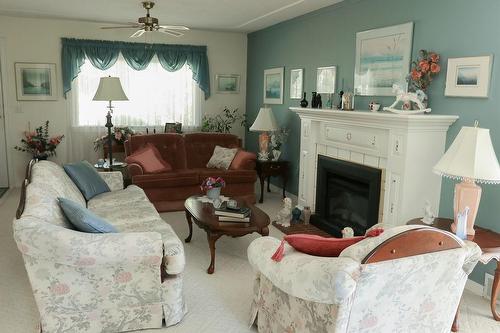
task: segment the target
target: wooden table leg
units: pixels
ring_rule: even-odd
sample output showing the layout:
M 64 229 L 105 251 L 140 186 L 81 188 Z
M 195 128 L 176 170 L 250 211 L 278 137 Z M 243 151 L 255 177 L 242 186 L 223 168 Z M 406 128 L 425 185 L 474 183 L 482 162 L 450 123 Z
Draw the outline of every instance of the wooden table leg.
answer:
M 265 227 L 261 229 L 259 233 L 263 236 L 268 236 L 269 234 L 269 228 L 267 227 Z
M 209 268 L 207 269 L 207 273 L 209 274 L 213 274 L 215 269 L 215 244 L 217 240 L 221 237 L 221 235 L 215 233 L 207 232 L 207 237 L 209 245 L 210 250 L 211 260 Z
M 267 181 L 267 192 L 271 192 L 270 185 L 271 176 L 268 176 Z
M 283 198 L 287 197 L 286 196 L 286 188 L 288 179 L 288 175 L 286 173 L 282 176 L 283 180 Z
M 192 229 L 193 231 L 192 224 L 192 218 L 190 213 L 186 210 L 185 212 L 186 218 L 188 224 L 189 230 L 189 234 L 187 238 L 185 240 L 186 243 L 189 243 L 191 241 L 192 235 Z
M 491 300 L 491 309 L 493 316 L 496 321 L 500 321 L 500 315 L 496 310 L 496 306 L 498 294 L 500 290 L 500 261 L 497 261 L 497 268 L 496 268 L 492 287 Z
M 263 175 L 259 175 L 260 183 L 260 188 L 261 186 L 260 190 L 261 190 L 259 203 L 263 203 L 264 191 L 264 183 L 265 177 Z

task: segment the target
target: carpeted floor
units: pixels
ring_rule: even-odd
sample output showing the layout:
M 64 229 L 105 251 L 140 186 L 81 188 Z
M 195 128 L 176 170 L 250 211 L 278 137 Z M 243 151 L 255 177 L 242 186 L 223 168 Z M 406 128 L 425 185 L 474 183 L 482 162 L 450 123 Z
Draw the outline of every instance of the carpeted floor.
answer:
M 182 322 L 176 326 L 159 330 L 149 330 L 144 332 L 187 333 L 237 333 L 256 332 L 256 328 L 249 328 L 248 317 L 254 275 L 246 259 L 246 249 L 249 243 L 258 236 L 257 234 L 235 239 L 222 237 L 217 243 L 216 264 L 215 274 L 211 275 L 205 274 L 209 263 L 209 252 L 205 233 L 194 225 L 192 242 L 185 245 L 187 264 L 184 275 L 186 300 L 190 311 Z M 25 333 L 36 332 L 38 315 L 22 260 L 13 240 L 11 223 L 15 213 L 19 196 L 19 190 L 12 190 L 0 206 L 0 271 L 0 333 Z M 484 333 L 500 331 L 500 324 L 492 319 L 487 301 L 466 291 L 463 298 L 460 314 L 461 333 Z M 187 236 L 187 228 L 183 212 L 162 214 L 163 218 L 171 224 L 182 240 Z M 282 200 L 278 193 L 266 194 L 266 201 L 259 206 L 271 216 L 279 209 Z M 281 237 L 281 233 L 271 226 L 271 236 Z

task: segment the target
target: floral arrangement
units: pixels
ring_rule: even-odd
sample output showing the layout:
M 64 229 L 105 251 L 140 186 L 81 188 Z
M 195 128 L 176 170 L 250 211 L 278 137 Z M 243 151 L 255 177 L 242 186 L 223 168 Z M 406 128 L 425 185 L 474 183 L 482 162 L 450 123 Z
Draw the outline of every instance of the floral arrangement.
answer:
M 272 133 L 271 138 L 271 148 L 274 150 L 280 150 L 283 144 L 286 143 L 288 137 L 290 133 L 289 129 L 283 127 Z
M 13 148 L 17 150 L 30 153 L 36 158 L 40 158 L 44 159 L 49 156 L 53 156 L 56 155 L 56 148 L 61 142 L 65 135 L 59 135 L 50 137 L 49 132 L 49 121 L 47 120 L 45 124 L 35 129 L 35 131 L 28 131 L 24 132 L 24 137 L 21 141 L 21 145 Z
M 210 116 L 204 115 L 202 121 L 202 132 L 210 132 L 229 133 L 233 126 L 237 121 L 241 121 L 240 123 L 242 127 L 247 127 L 247 124 L 245 116 L 238 113 L 238 108 L 231 110 L 229 108 L 225 107 L 221 113 L 214 116 Z
M 202 191 L 207 191 L 216 188 L 220 188 L 225 187 L 225 182 L 223 178 L 219 177 L 207 177 L 203 182 L 200 187 Z
M 409 88 L 414 91 L 419 90 L 426 91 L 432 81 L 433 77 L 437 75 L 440 72 L 441 68 L 439 64 L 440 59 L 440 55 L 434 52 L 429 51 L 425 50 L 420 50 L 418 60 L 412 62 L 412 68 L 410 74 L 407 79 L 409 84 Z
M 131 136 L 137 134 L 134 130 L 127 126 L 123 127 L 114 127 L 114 131 L 112 134 L 112 138 L 115 143 L 119 145 L 123 145 L 125 141 L 129 139 L 130 137 Z M 94 150 L 97 151 L 104 145 L 107 144 L 108 136 L 109 135 L 105 135 L 94 140 Z

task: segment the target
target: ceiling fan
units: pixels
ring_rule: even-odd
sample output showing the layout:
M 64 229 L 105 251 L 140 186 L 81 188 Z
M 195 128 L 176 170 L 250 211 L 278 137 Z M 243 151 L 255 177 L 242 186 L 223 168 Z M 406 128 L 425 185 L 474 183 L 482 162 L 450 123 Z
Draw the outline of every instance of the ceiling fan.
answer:
M 184 34 L 178 31 L 187 31 L 190 29 L 186 26 L 172 25 L 159 25 L 158 19 L 150 15 L 150 11 L 154 6 L 156 2 L 150 1 L 143 1 L 142 4 L 146 11 L 146 16 L 138 18 L 138 23 L 130 23 L 130 25 L 122 26 L 101 27 L 101 29 L 119 29 L 123 28 L 128 29 L 137 28 L 135 29 L 139 29 L 131 35 L 130 38 L 137 38 L 141 36 L 146 32 L 159 32 L 170 35 L 175 37 L 179 37 Z

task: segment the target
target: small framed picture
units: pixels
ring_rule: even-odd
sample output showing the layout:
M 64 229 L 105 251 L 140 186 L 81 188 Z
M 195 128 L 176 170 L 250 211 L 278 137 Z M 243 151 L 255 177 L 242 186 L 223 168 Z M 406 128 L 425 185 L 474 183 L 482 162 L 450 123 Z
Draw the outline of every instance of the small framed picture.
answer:
M 284 67 L 280 67 L 278 68 L 266 69 L 264 72 L 264 92 L 263 90 L 264 99 L 263 104 L 283 104 L 284 80 Z
M 57 89 L 56 64 L 28 63 L 15 63 L 16 83 L 17 100 L 22 101 L 36 101 L 57 100 Z
M 292 69 L 290 73 L 290 99 L 302 99 L 303 89 L 303 69 Z
M 335 93 L 336 84 L 336 66 L 331 66 L 327 67 L 323 67 L 317 68 L 317 93 L 330 94 Z
M 236 94 L 240 92 L 240 75 L 234 74 L 219 74 L 214 77 L 216 78 L 215 79 L 216 93 L 229 93 Z
M 468 97 L 487 98 L 489 94 L 489 89 L 493 55 L 487 56 L 468 57 L 458 58 L 449 58 L 448 63 L 446 81 L 445 96 L 458 97 Z

